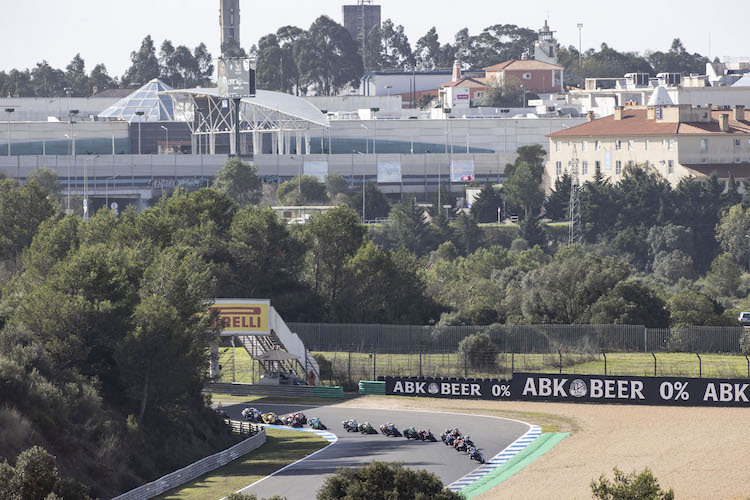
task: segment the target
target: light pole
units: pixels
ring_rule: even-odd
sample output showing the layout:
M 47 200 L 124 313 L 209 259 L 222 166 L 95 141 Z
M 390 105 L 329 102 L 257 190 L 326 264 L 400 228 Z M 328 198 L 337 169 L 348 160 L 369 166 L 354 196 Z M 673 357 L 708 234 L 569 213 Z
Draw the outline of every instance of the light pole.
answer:
M 748 269 L 750 273 L 750 235 L 746 235 L 745 238 L 748 238 L 749 251 L 748 260 Z
M 6 108 L 5 111 L 8 115 L 8 147 L 7 156 L 11 157 L 11 116 L 13 112 L 14 114 L 15 108 Z
M 166 149 L 167 155 L 169 152 L 169 130 L 167 127 L 163 126 L 161 126 L 161 130 L 162 128 L 165 132 L 166 136 Z
M 369 154 L 369 128 L 363 124 L 359 125 L 364 129 L 365 129 L 365 136 L 366 150 L 366 154 Z
M 139 125 L 138 130 L 138 154 L 140 157 L 141 153 L 141 125 L 142 117 L 145 113 L 142 111 L 136 111 L 135 114 L 139 117 L 138 124 Z
M 525 110 L 526 106 L 526 92 L 525 85 L 521 85 L 523 90 L 523 107 Z
M 83 202 L 84 222 L 87 222 L 89 219 L 88 191 L 87 186 L 87 165 L 90 160 L 94 160 L 100 156 L 97 154 L 84 159 L 84 198 Z
M 113 180 L 113 182 L 116 178 L 116 176 L 112 176 L 105 179 L 105 204 L 109 209 L 108 194 L 108 182 L 109 180 Z
M 362 221 L 364 225 L 366 222 L 366 216 L 365 187 L 365 167 L 366 155 L 359 151 L 353 151 L 362 156 L 362 193 L 363 197 L 362 204 Z
M 71 180 L 70 182 L 71 174 L 71 163 L 74 156 L 74 134 L 70 135 L 66 134 L 64 135 L 70 142 L 70 154 L 68 155 L 68 159 L 67 186 L 67 206 L 66 213 L 70 213 L 70 202 Z
M 581 77 L 581 90 L 583 90 L 585 86 L 585 81 L 583 71 L 582 47 L 582 32 L 583 24 L 578 22 L 577 26 L 579 33 L 579 70 Z

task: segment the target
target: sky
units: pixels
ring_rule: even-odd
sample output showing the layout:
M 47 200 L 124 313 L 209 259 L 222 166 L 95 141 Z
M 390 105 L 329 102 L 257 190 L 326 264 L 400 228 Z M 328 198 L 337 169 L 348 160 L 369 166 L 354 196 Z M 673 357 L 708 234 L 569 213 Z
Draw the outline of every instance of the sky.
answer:
M 584 49 L 606 42 L 610 47 L 623 51 L 667 50 L 674 38 L 680 38 L 689 52 L 699 52 L 712 57 L 750 57 L 750 39 L 741 20 L 750 16 L 750 0 L 633 0 L 615 3 L 597 0 L 511 2 L 507 0 L 476 0 L 466 3 L 435 0 L 380 0 L 383 18 L 404 26 L 412 45 L 434 25 L 437 29 L 442 43 L 452 41 L 456 32 L 467 26 L 472 35 L 493 24 L 511 24 L 538 29 L 547 17 L 562 46 L 578 45 L 577 23 L 583 23 L 582 38 Z M 192 48 L 204 41 L 215 58 L 219 53 L 219 0 L 21 0 L 0 0 L 0 70 L 31 68 L 44 58 L 54 67 L 64 68 L 77 52 L 82 54 L 89 72 L 97 63 L 105 63 L 111 76 L 121 76 L 129 65 L 129 56 L 149 33 L 159 46 L 165 38 Z M 341 23 L 341 0 L 280 0 L 272 1 L 241 0 L 241 45 L 247 49 L 262 36 L 288 24 L 306 28 L 320 15 L 327 15 Z

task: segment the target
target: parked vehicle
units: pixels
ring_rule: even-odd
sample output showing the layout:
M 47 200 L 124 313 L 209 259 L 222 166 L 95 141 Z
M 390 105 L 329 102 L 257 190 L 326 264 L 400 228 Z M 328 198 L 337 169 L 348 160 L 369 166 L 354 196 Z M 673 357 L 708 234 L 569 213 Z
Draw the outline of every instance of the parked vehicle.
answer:
M 750 327 L 750 312 L 741 312 L 739 316 L 738 315 L 738 319 L 742 327 Z
M 318 417 L 313 417 L 308 420 L 309 425 L 312 429 L 319 430 L 327 430 L 327 428 Z
M 352 420 L 347 420 L 342 423 L 342 424 L 344 428 L 347 432 L 358 432 L 359 430 L 359 424 L 355 421 L 357 420 L 350 419 Z
M 308 385 L 306 381 L 297 377 L 297 376 L 292 373 L 274 371 L 263 374 L 260 379 L 259 384 L 264 385 Z

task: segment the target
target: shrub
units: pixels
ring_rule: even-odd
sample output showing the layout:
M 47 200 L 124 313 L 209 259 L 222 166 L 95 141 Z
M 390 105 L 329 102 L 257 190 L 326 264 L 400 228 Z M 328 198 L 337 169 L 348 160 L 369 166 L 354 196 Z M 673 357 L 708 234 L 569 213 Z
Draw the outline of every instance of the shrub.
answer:
M 324 484 L 317 493 L 317 500 L 357 499 L 362 500 L 411 499 L 456 500 L 464 499 L 460 494 L 447 489 L 436 475 L 425 470 L 414 470 L 406 468 L 400 463 L 390 463 L 373 461 L 371 464 L 354 468 L 339 468 L 336 473 L 326 478 Z
M 485 370 L 497 368 L 497 358 L 499 350 L 486 333 L 477 333 L 469 336 L 460 341 L 458 348 L 459 353 L 465 357 L 469 366 L 474 369 L 483 369 Z
M 278 495 L 274 495 L 273 497 L 261 499 L 258 498 L 257 495 L 253 494 L 234 493 L 227 496 L 225 500 L 286 500 L 286 498 Z
M 32 433 L 31 423 L 15 408 L 11 406 L 5 406 L 0 409 L 0 456 L 16 456 L 21 450 L 25 441 Z
M 662 490 L 657 480 L 650 469 L 646 468 L 641 472 L 637 474 L 634 472 L 630 474 L 626 474 L 615 467 L 614 470 L 614 478 L 612 482 L 602 474 L 598 479 L 591 482 L 591 487 L 594 498 L 602 500 L 674 500 L 674 493 L 672 489 L 666 491 Z
M 740 344 L 742 354 L 746 355 L 750 355 L 750 329 L 744 329 L 741 335 Z
M 518 253 L 529 249 L 529 243 L 525 239 L 521 238 L 517 238 L 512 241 L 511 246 L 511 251 Z
M 32 499 L 55 498 L 63 498 L 67 500 L 88 500 L 87 488 L 76 480 L 60 478 L 56 464 L 56 458 L 49 454 L 43 447 L 35 446 L 19 454 L 15 467 L 10 466 L 7 461 L 0 463 L 0 498 L 27 498 Z

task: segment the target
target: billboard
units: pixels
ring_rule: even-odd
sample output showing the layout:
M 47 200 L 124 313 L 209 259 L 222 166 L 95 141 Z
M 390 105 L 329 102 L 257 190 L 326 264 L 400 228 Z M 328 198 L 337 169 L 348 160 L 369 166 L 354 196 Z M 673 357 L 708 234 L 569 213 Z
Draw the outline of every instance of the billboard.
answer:
M 452 160 L 450 167 L 450 178 L 451 182 L 469 182 L 474 181 L 474 160 Z
M 257 299 L 216 299 L 214 304 L 208 309 L 212 311 L 219 310 L 219 325 L 222 336 L 247 335 L 270 335 L 271 331 L 270 318 L 270 301 Z
M 218 89 L 220 97 L 227 98 L 237 98 L 254 97 L 256 93 L 256 63 L 255 59 L 245 58 L 229 58 L 218 60 Z
M 397 160 L 395 161 L 377 161 L 377 183 L 401 183 L 402 181 L 401 162 Z
M 317 178 L 324 183 L 328 174 L 328 161 L 304 161 L 303 167 L 303 171 L 304 175 L 312 176 Z

